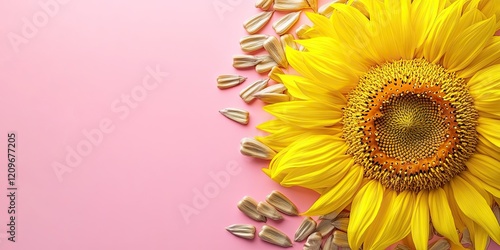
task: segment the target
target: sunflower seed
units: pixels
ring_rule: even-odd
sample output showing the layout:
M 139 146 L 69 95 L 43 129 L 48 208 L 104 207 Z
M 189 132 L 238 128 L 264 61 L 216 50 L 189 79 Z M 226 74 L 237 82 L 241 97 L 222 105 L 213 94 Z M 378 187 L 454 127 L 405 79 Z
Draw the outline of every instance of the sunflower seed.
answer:
M 267 35 L 259 34 L 256 34 L 252 35 L 246 36 L 241 39 L 240 38 L 240 43 L 241 49 L 245 52 L 253 52 L 263 48 L 263 44 L 265 40 L 270 36 Z
M 281 78 L 279 76 L 280 74 L 284 74 L 283 70 L 279 67 L 278 68 L 277 66 L 272 68 L 268 75 L 269 78 L 274 81 L 280 83 L 282 82 Z
M 257 211 L 261 214 L 270 219 L 275 220 L 282 220 L 283 218 L 283 216 L 272 206 L 268 203 L 264 201 L 265 202 L 259 202 L 257 206 Z
M 394 249 L 395 250 L 412 250 L 407 246 L 402 244 L 398 244 Z
M 274 67 L 278 65 L 269 55 L 264 55 L 266 56 L 259 56 L 259 57 L 261 60 L 262 61 L 258 64 L 257 64 L 255 68 L 258 73 L 263 73 L 268 72 Z
M 318 0 L 307 0 L 308 5 L 310 6 L 313 11 L 317 12 L 318 8 Z
M 308 237 L 303 249 L 306 250 L 319 250 L 322 242 L 322 236 L 320 233 L 316 232 L 315 232 Z
M 269 36 L 264 43 L 264 47 L 271 57 L 281 66 L 285 68 L 288 66 L 288 62 L 287 62 L 285 54 L 279 40 L 274 36 Z
M 233 67 L 239 69 L 254 67 L 256 65 L 260 62 L 260 59 L 254 56 L 250 55 L 237 55 L 233 57 Z
M 303 39 L 305 39 L 310 38 L 308 34 L 306 33 L 312 28 L 308 25 L 306 24 L 302 24 L 304 25 L 299 26 L 295 32 L 298 38 Z
M 271 85 L 260 91 L 256 94 L 269 93 L 283 93 L 286 89 L 285 85 L 280 83 L 279 84 L 275 84 Z
M 470 233 L 468 229 L 466 228 L 463 232 L 462 234 L 461 243 L 464 245 L 468 244 L 472 244 L 470 237 Z
M 318 232 L 322 235 L 326 235 L 333 231 L 334 227 L 331 221 L 329 220 L 323 220 L 317 225 L 316 230 L 316 232 Z
M 428 249 L 431 250 L 447 250 L 451 248 L 451 246 L 448 241 L 444 239 L 441 239 L 437 241 Z
M 347 235 L 347 233 L 337 230 L 336 229 L 333 233 L 333 237 L 332 242 L 336 245 L 340 247 L 345 248 L 349 247 Z
M 297 48 L 297 46 L 294 40 L 294 39 L 293 35 L 289 34 L 285 34 L 280 37 L 280 40 L 284 51 L 286 51 L 286 46 L 291 47 L 291 48 L 296 50 Z
M 287 11 L 285 12 L 292 11 L 297 11 L 303 9 L 310 8 L 309 4 L 308 4 L 307 0 L 275 0 L 273 8 L 277 11 Z
M 230 232 L 232 234 L 239 237 L 247 239 L 254 239 L 255 237 L 255 233 L 256 229 L 253 225 L 243 224 L 233 224 L 233 225 L 226 227 L 226 230 Z
M 286 33 L 299 19 L 300 17 L 301 11 L 297 11 L 299 12 L 293 12 L 286 15 L 281 18 L 272 25 L 273 28 L 278 35 L 282 35 Z
M 242 138 L 241 143 L 240 152 L 244 155 L 245 155 L 261 159 L 270 160 L 276 155 L 276 152 L 274 151 L 264 144 L 252 138 Z
M 257 0 L 255 6 L 257 8 L 259 8 L 266 11 L 267 10 L 270 8 L 273 3 L 273 0 Z
M 339 213 L 335 211 L 333 212 L 332 212 L 328 214 L 319 216 L 318 219 L 321 220 L 331 220 L 335 219 L 338 215 Z
M 236 75 L 219 75 L 217 79 L 217 87 L 220 89 L 225 89 L 233 87 L 238 85 L 244 82 L 247 78 L 242 76 Z
M 266 222 L 267 221 L 266 217 L 260 214 L 257 210 L 257 202 L 252 198 L 248 196 L 246 196 L 238 203 L 238 207 L 240 211 L 241 211 L 250 218 L 256 221 L 262 222 Z
M 323 246 L 323 250 L 337 250 L 340 248 L 337 245 L 333 244 L 333 235 L 330 235 L 325 242 Z
M 335 211 L 328 214 L 324 215 L 318 217 L 319 220 L 333 220 L 339 218 L 348 218 L 349 216 L 349 211 L 342 210 L 344 211 L 339 212 L 341 213 Z
M 294 240 L 295 241 L 297 242 L 302 241 L 306 238 L 312 233 L 313 233 L 316 228 L 317 223 L 310 217 L 309 217 L 304 218 L 304 219 L 299 227 L 295 233 Z
M 273 206 L 279 211 L 288 215 L 298 215 L 298 210 L 296 206 L 285 196 L 280 192 L 278 191 L 274 191 L 266 197 L 266 201 Z
M 257 81 L 256 81 L 240 91 L 240 97 L 247 103 L 248 103 L 255 99 L 254 94 L 265 88 L 267 86 L 269 79 L 262 79 Z
M 269 93 L 258 93 L 254 95 L 256 96 L 255 97 L 263 102 L 268 104 L 272 104 L 281 102 L 285 102 L 290 100 L 290 96 L 286 95 L 288 94 Z
M 283 247 L 291 247 L 292 243 L 288 236 L 282 232 L 272 226 L 264 225 L 259 233 L 259 236 L 263 241 Z
M 220 113 L 229 119 L 244 125 L 248 124 L 249 120 L 249 112 L 245 110 L 233 108 L 226 108 L 219 111 Z
M 333 221 L 332 220 L 332 225 L 337 229 L 346 232 L 348 227 L 349 222 L 349 218 L 339 218 Z
M 266 11 L 258 14 L 249 19 L 244 23 L 244 27 L 249 34 L 254 34 L 258 32 L 260 30 L 268 23 L 272 16 L 274 12 L 272 11 Z

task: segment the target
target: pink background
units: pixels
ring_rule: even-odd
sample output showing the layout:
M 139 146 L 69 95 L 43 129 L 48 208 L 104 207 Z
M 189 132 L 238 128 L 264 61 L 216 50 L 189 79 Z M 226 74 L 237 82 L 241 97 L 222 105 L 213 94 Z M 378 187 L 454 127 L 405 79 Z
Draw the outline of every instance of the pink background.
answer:
M 233 54 L 241 54 L 238 42 L 245 33 L 241 25 L 243 20 L 258 12 L 253 7 L 253 1 L 217 0 L 187 2 L 158 0 L 137 1 L 67 0 L 35 0 L 11 1 L 1 0 L 0 8 L 0 152 L 6 152 L 7 133 L 15 131 L 18 137 L 17 154 L 17 243 L 7 242 L 7 170 L 0 171 L 0 249 L 274 249 L 280 249 L 258 240 L 249 241 L 231 236 L 224 228 L 233 223 L 253 223 L 258 229 L 264 224 L 254 222 L 244 216 L 235 206 L 245 194 L 262 201 L 271 190 L 278 189 L 291 196 L 303 212 L 318 195 L 303 189 L 285 189 L 272 182 L 259 170 L 267 164 L 239 155 L 239 142 L 242 137 L 258 135 L 255 125 L 269 118 L 258 103 L 248 106 L 240 100 L 238 93 L 242 86 L 224 91 L 216 89 L 216 76 L 225 73 L 237 73 L 231 66 Z M 226 107 L 246 108 L 252 112 L 251 123 L 247 126 L 241 126 L 222 117 L 217 111 Z M 34 17 L 39 27 L 31 31 L 23 43 L 13 46 L 8 38 L 22 33 L 28 19 L 31 24 Z M 282 223 L 272 223 L 292 237 L 302 218 L 287 217 Z M 66 159 L 71 151 L 79 149 L 84 155 L 70 167 Z M 96 132 L 105 123 L 101 137 L 91 145 L 85 134 Z M 57 3 L 48 19 L 40 2 Z M 58 177 L 53 168 L 59 163 L 72 171 Z M 148 71 L 157 69 L 168 74 L 156 82 Z M 247 84 L 262 77 L 252 71 L 240 72 L 249 77 Z M 179 208 L 192 207 L 193 214 L 184 218 Z M 217 185 L 212 175 L 223 175 L 230 178 Z M 214 4 L 227 6 L 226 12 L 216 11 Z M 6 153 L 1 153 L 0 162 L 6 165 Z M 296 243 L 293 249 L 302 249 L 304 243 Z M 208 192 L 204 201 L 197 192 Z M 129 105 L 125 99 L 132 96 Z M 229 175 L 228 166 L 233 170 Z

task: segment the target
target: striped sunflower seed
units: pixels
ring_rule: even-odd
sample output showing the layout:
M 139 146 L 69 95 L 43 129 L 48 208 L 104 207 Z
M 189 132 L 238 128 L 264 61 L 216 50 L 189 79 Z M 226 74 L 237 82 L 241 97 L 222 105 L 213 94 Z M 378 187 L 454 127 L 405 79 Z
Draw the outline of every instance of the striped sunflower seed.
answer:
M 286 59 L 285 53 L 282 46 L 281 45 L 280 41 L 274 36 L 269 36 L 264 43 L 264 47 L 269 54 L 280 66 L 285 68 L 288 67 L 288 63 Z
M 270 8 L 273 4 L 273 0 L 257 0 L 254 7 L 259 8 L 265 11 L 269 10 Z
M 277 11 L 286 11 L 284 12 L 296 11 L 304 9 L 310 8 L 309 4 L 308 4 L 307 0 L 275 0 L 273 8 Z
M 318 217 L 319 220 L 332 220 L 340 218 L 348 218 L 350 213 L 351 212 L 347 211 L 343 210 L 344 211 L 338 212 L 335 211 L 328 214 L 324 215 Z
M 275 220 L 282 220 L 283 218 L 283 216 L 272 206 L 268 203 L 264 201 L 265 202 L 259 202 L 257 206 L 257 211 L 261 214 L 270 219 Z
M 280 40 L 284 51 L 286 51 L 286 48 L 287 46 L 293 48 L 291 49 L 297 50 L 297 44 L 295 43 L 293 35 L 289 34 L 285 34 L 280 37 Z
M 252 225 L 246 224 L 233 224 L 233 225 L 226 227 L 226 230 L 230 232 L 232 234 L 241 238 L 250 239 L 254 239 L 255 237 L 256 228 Z
M 276 152 L 264 144 L 252 138 L 243 138 L 241 141 L 240 152 L 244 155 L 245 155 L 261 159 L 270 160 L 276 155 Z
M 242 50 L 247 53 L 254 52 L 263 48 L 263 44 L 265 40 L 269 37 L 268 35 L 260 34 L 256 34 L 252 35 L 246 36 L 241 39 L 240 40 L 240 45 Z
M 278 65 L 269 55 L 263 55 L 265 56 L 260 56 L 258 57 L 262 60 L 261 61 L 260 63 L 256 65 L 255 70 L 256 68 L 256 72 L 261 73 L 269 72 L 272 68 Z
M 338 246 L 333 243 L 333 235 L 330 235 L 325 242 L 323 246 L 323 250 L 338 250 L 339 248 Z
M 349 247 L 347 235 L 347 233 L 337 230 L 336 229 L 333 233 L 333 237 L 332 241 L 333 243 L 334 244 L 340 247 L 345 248 Z
M 258 235 L 263 241 L 276 245 L 283 247 L 292 247 L 292 243 L 288 236 L 279 230 L 271 226 L 265 225 L 264 225 Z
M 238 203 L 237 208 L 250 218 L 256 221 L 261 222 L 265 222 L 267 221 L 266 217 L 260 214 L 257 210 L 257 202 L 252 198 L 248 196 L 246 196 Z
M 286 94 L 270 93 L 256 93 L 254 96 L 258 99 L 265 103 L 270 104 L 278 103 L 281 102 L 285 102 L 290 100 L 290 96 Z
M 258 14 L 245 21 L 243 27 L 244 25 L 245 30 L 250 34 L 254 34 L 261 30 L 269 21 L 271 18 L 274 12 L 272 11 L 266 11 Z
M 271 85 L 260 91 L 256 94 L 271 93 L 277 93 L 275 94 L 283 93 L 286 89 L 285 85 L 280 83 L 279 84 L 275 84 Z
M 299 227 L 295 233 L 294 240 L 294 241 L 298 242 L 302 241 L 315 231 L 316 227 L 317 224 L 315 220 L 314 220 L 310 217 L 309 217 L 304 218 L 304 219 Z
M 279 211 L 285 214 L 294 216 L 298 214 L 298 210 L 296 206 L 285 196 L 280 192 L 275 190 L 270 194 L 266 197 L 266 201 L 273 206 Z
M 322 236 L 320 233 L 316 232 L 315 232 L 308 237 L 303 249 L 306 250 L 319 250 L 321 246 L 322 240 Z
M 241 69 L 253 67 L 259 63 L 260 61 L 260 59 L 254 56 L 250 55 L 235 55 L 237 56 L 233 56 L 233 66 L 234 68 Z
M 334 227 L 331 221 L 329 220 L 323 220 L 317 225 L 316 230 L 316 232 L 318 232 L 322 235 L 326 235 L 333 231 Z
M 277 67 L 273 67 L 269 73 L 268 76 L 270 79 L 276 82 L 281 83 L 282 81 L 279 75 L 280 75 L 284 74 L 283 70 L 279 67 L 275 66 Z
M 219 75 L 217 79 L 217 87 L 220 89 L 225 89 L 233 87 L 238 85 L 244 82 L 247 78 L 242 76 L 236 75 Z
M 254 94 L 258 92 L 266 87 L 269 81 L 269 79 L 263 79 L 256 81 L 240 91 L 240 97 L 247 103 L 249 103 L 255 99 Z
M 318 9 L 318 13 L 329 18 L 333 14 L 334 10 L 334 9 L 332 6 L 332 4 L 339 3 L 346 3 L 346 0 L 335 0 L 333 1 L 329 1 L 328 3 L 324 4 Z
M 337 229 L 342 231 L 347 232 L 347 230 L 349 222 L 349 218 L 339 218 L 333 221 L 332 220 L 332 225 Z
M 431 250 L 449 250 L 451 247 L 450 243 L 446 240 L 445 239 L 441 239 L 437 241 L 428 249 Z
M 226 108 L 219 111 L 220 113 L 229 119 L 244 125 L 248 124 L 249 120 L 249 112 L 245 110 L 233 108 Z
M 282 35 L 286 33 L 299 19 L 300 17 L 301 11 L 296 11 L 298 12 L 293 12 L 286 15 L 281 18 L 272 25 L 273 28 L 278 35 Z

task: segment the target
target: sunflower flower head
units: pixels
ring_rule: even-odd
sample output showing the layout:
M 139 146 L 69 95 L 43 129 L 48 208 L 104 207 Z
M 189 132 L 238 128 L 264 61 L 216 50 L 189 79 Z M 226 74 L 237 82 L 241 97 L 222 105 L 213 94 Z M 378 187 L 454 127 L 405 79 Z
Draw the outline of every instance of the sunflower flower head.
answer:
M 435 230 L 458 248 L 462 247 L 460 237 L 467 230 L 470 234 L 474 249 L 485 249 L 490 238 L 500 244 L 500 225 L 492 210 L 500 203 L 500 117 L 500 37 L 494 35 L 500 28 L 500 2 L 493 0 L 357 0 L 344 3 L 332 3 L 330 14 L 306 13 L 312 25 L 301 33 L 301 38 L 295 41 L 301 48 L 286 47 L 285 54 L 292 69 L 273 76 L 286 86 L 290 100 L 267 105 L 264 109 L 277 118 L 258 126 L 270 134 L 256 139 L 277 152 L 264 172 L 283 186 L 300 186 L 317 191 L 320 196 L 304 215 L 322 215 L 333 212 L 350 211 L 347 233 L 350 249 L 384 249 L 403 239 L 416 249 L 427 249 L 430 230 Z

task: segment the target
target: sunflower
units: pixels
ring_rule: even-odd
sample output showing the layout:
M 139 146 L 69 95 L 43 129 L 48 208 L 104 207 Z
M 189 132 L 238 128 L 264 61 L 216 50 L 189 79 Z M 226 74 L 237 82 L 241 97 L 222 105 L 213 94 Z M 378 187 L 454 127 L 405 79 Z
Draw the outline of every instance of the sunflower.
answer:
M 337 211 L 350 210 L 350 220 L 347 232 L 351 249 L 384 249 L 400 240 L 407 240 L 417 249 L 427 249 L 430 225 L 456 247 L 461 247 L 460 236 L 465 230 L 469 232 L 475 249 L 485 249 L 490 238 L 500 245 L 500 227 L 492 209 L 500 203 L 500 74 L 500 37 L 494 35 L 500 27 L 500 2 L 496 0 L 462 0 L 458 1 L 434 0 L 356 0 L 346 4 L 332 3 L 333 13 L 328 17 L 314 13 L 306 13 L 312 25 L 297 42 L 303 49 L 286 48 L 286 57 L 294 72 L 277 75 L 292 97 L 290 101 L 267 105 L 263 108 L 276 118 L 257 127 L 270 135 L 255 138 L 277 152 L 264 172 L 271 178 L 285 187 L 298 186 L 317 191 L 321 195 L 304 215 L 322 215 Z

